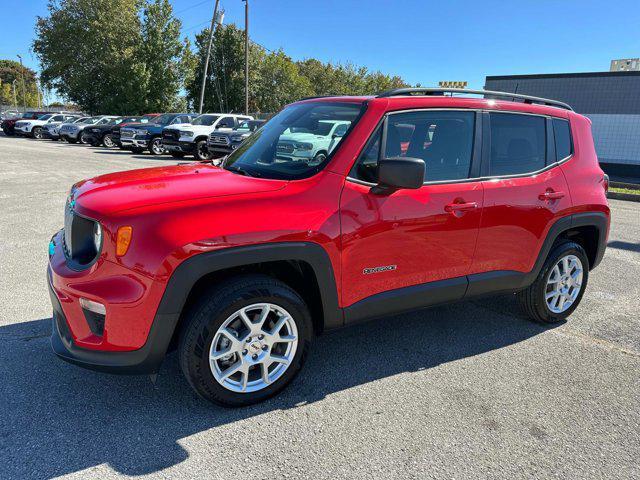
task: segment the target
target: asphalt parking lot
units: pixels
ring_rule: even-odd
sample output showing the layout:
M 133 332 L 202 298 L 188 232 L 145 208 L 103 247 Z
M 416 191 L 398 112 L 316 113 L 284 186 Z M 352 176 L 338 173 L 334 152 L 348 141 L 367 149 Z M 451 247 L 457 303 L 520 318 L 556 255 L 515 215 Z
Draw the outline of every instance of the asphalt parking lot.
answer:
M 532 478 L 640 478 L 640 204 L 612 200 L 613 221 L 608 250 L 600 267 L 593 272 L 583 301 L 568 323 L 549 329 L 527 322 L 511 295 L 440 307 L 372 322 L 321 337 L 315 344 L 306 367 L 290 388 L 278 397 L 257 406 L 233 410 L 216 407 L 196 397 L 182 376 L 174 354 L 166 360 L 154 386 L 148 377 L 115 376 L 86 371 L 58 360 L 49 350 L 50 307 L 45 278 L 48 238 L 62 226 L 64 201 L 70 185 L 81 178 L 118 170 L 176 163 L 169 157 L 155 157 L 53 142 L 0 136 L 0 445 L 0 478 L 109 478 L 123 476 L 218 478 Z

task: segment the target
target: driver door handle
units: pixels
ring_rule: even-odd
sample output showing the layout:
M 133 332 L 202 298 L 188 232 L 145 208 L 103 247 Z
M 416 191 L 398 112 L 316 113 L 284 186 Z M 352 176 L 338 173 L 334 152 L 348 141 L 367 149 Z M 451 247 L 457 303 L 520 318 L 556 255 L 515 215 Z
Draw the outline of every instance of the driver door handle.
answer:
M 452 213 L 464 211 L 473 210 L 477 208 L 478 206 L 477 202 L 467 202 L 465 203 L 452 203 L 445 205 L 444 210 L 447 212 Z

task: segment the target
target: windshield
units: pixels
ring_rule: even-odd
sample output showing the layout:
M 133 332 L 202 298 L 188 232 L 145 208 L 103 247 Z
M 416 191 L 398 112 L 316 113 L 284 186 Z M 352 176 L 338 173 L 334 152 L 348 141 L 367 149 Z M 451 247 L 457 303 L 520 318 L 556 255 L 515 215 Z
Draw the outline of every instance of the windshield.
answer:
M 248 121 L 244 121 L 235 129 L 238 131 L 247 132 L 251 131 L 251 127 L 249 122 Z
M 331 102 L 308 102 L 287 107 L 241 144 L 239 148 L 229 155 L 224 164 L 225 169 L 245 175 L 276 179 L 298 179 L 310 177 L 322 169 L 342 140 L 359 118 L 364 108 L 363 103 Z M 332 136 L 326 133 L 333 131 Z
M 74 120 L 69 120 L 69 123 L 84 123 L 89 119 L 86 117 L 82 117 Z
M 217 115 L 203 114 L 194 119 L 192 122 L 193 125 L 197 125 L 212 126 L 218 118 L 221 118 Z
M 87 118 L 83 123 L 90 124 L 95 124 L 101 118 L 99 117 L 89 117 L 91 118 Z
M 103 125 L 108 123 L 112 121 L 114 119 L 106 118 L 102 118 L 96 123 L 94 124 L 99 125 Z
M 159 116 L 152 120 L 153 124 L 165 125 L 169 124 L 175 117 L 175 115 L 171 114 L 164 114 Z

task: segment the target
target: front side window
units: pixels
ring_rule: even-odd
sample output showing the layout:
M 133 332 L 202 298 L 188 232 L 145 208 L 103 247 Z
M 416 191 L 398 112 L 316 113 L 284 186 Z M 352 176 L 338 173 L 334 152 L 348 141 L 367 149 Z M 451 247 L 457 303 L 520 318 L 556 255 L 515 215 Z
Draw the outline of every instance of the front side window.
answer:
M 216 126 L 216 128 L 233 128 L 235 124 L 234 119 L 233 117 L 225 117 L 220 120 Z
M 569 121 L 559 119 L 553 119 L 553 128 L 555 140 L 556 161 L 562 160 L 568 157 L 573 153 Z
M 514 175 L 534 172 L 545 168 L 546 142 L 546 122 L 544 117 L 531 115 L 499 113 L 490 113 L 490 176 Z
M 459 180 L 468 178 L 469 174 L 473 149 L 475 117 L 475 112 L 425 110 L 389 115 L 387 121 L 387 134 L 383 153 L 386 158 L 397 157 L 410 157 L 422 159 L 425 163 L 425 178 L 426 182 Z M 380 142 L 381 130 L 372 138 L 359 159 L 350 176 L 372 183 L 377 183 L 377 163 L 380 156 Z
M 363 103 L 337 102 L 310 102 L 291 105 L 283 110 L 241 144 L 239 148 L 229 155 L 224 164 L 225 169 L 241 174 L 268 178 L 293 180 L 310 177 L 322 169 L 328 162 L 350 130 L 358 120 L 364 108 Z M 333 127 L 340 124 L 348 125 L 345 136 L 335 138 L 331 133 Z

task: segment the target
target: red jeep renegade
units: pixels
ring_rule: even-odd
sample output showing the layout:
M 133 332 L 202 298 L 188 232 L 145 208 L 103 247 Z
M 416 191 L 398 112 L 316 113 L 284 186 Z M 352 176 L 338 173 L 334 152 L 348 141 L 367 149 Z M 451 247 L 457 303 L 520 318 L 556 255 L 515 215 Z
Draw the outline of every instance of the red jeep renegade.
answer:
M 168 350 L 178 348 L 179 363 L 190 384 L 202 397 L 227 406 L 246 405 L 266 399 L 283 389 L 301 369 L 314 335 L 367 319 L 487 294 L 514 292 L 531 318 L 548 324 L 563 321 L 577 307 L 585 290 L 589 273 L 603 258 L 609 229 L 608 180 L 599 167 L 588 120 L 561 102 L 508 93 L 430 89 L 400 89 L 372 97 L 331 97 L 307 99 L 287 106 L 224 160 L 221 167 L 200 163 L 137 170 L 100 176 L 73 185 L 66 205 L 64 228 L 51 239 L 48 279 L 54 312 L 52 346 L 57 356 L 81 366 L 112 372 L 156 373 Z

